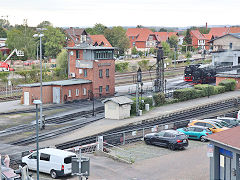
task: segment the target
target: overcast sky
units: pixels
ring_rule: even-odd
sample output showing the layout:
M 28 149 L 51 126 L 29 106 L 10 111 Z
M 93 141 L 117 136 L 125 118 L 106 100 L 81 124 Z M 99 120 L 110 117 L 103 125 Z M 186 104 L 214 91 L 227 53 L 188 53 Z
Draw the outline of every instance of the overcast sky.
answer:
M 23 19 L 27 19 L 30 26 L 35 26 L 45 20 L 52 22 L 54 26 L 58 26 L 62 27 L 67 26 L 77 27 L 92 26 L 97 23 L 101 23 L 107 26 L 134 26 L 138 25 L 149 26 L 172 26 L 176 27 L 205 25 L 206 21 L 210 25 L 235 25 L 240 24 L 239 15 L 240 0 L 0 0 L 0 19 L 3 16 L 8 16 L 8 19 L 12 25 L 17 24 L 23 24 Z

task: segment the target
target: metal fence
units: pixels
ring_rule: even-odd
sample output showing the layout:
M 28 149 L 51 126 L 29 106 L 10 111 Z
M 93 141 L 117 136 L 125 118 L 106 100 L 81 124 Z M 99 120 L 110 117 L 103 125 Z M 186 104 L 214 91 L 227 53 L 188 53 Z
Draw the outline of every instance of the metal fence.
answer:
M 19 96 L 21 95 L 22 89 L 21 87 L 15 86 L 11 84 L 6 83 L 6 85 L 2 86 L 0 86 L 0 97 L 6 97 Z

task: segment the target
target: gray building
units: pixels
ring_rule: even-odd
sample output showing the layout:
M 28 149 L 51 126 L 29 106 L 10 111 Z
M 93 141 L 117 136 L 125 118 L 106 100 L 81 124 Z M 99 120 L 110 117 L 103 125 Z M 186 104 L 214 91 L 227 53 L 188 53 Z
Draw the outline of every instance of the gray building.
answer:
M 239 180 L 240 178 L 239 160 L 240 156 L 240 128 L 239 126 L 234 128 L 217 133 L 208 136 L 209 141 L 210 139 L 210 143 L 208 146 L 208 155 L 210 158 L 210 180 Z

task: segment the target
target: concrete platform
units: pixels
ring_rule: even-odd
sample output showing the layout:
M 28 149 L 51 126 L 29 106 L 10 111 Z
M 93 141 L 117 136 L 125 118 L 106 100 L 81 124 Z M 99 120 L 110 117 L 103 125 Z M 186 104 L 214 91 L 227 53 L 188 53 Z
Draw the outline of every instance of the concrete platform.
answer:
M 237 91 L 229 92 L 217 95 L 210 96 L 208 99 L 208 97 L 200 98 L 183 102 L 172 104 L 167 105 L 155 108 L 155 109 L 139 117 L 134 117 L 122 120 L 103 119 L 79 129 L 67 134 L 58 137 L 54 139 L 48 140 L 43 142 L 39 142 L 41 147 L 52 145 L 53 146 L 58 144 L 67 142 L 85 137 L 93 135 L 100 133 L 119 127 L 133 123 L 136 123 L 147 119 L 156 117 L 183 110 L 213 103 L 229 99 L 234 98 L 240 97 L 240 92 L 238 89 Z

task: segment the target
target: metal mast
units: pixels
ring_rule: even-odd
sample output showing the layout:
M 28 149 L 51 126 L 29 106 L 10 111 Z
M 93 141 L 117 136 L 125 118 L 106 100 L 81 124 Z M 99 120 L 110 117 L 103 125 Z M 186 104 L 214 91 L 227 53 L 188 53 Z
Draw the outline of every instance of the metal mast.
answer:
M 156 74 L 155 89 L 156 92 L 162 92 L 164 93 L 164 67 L 163 52 L 162 47 L 159 47 L 158 51 L 157 52 L 157 63 Z

